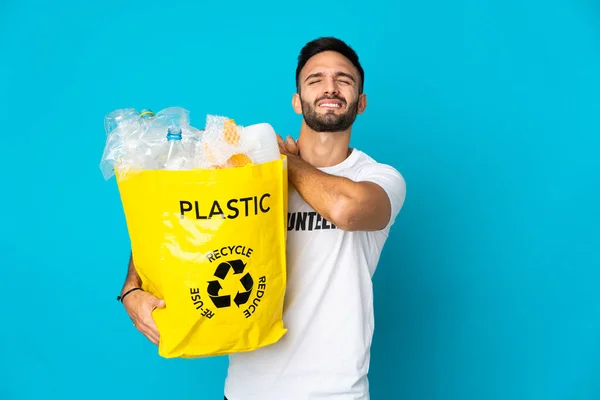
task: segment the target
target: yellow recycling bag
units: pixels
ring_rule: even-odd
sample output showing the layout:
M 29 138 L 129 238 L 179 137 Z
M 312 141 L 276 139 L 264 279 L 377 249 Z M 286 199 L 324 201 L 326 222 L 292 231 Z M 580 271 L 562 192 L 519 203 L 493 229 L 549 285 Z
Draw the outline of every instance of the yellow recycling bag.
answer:
M 283 304 L 286 285 L 286 262 L 285 245 L 287 205 L 287 159 L 282 156 L 280 160 L 237 168 L 180 170 L 144 170 L 123 174 L 115 171 L 131 243 L 135 267 L 143 282 L 143 289 L 164 300 L 167 307 L 154 310 L 153 315 L 160 334 L 158 354 L 166 358 L 179 357 L 186 358 L 212 356 L 249 351 L 275 343 L 286 333 L 282 320 Z

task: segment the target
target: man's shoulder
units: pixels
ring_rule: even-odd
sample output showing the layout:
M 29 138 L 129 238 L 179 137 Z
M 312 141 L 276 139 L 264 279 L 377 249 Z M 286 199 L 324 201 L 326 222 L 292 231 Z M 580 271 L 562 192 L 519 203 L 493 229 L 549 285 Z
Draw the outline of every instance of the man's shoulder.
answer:
M 375 158 L 363 151 L 359 149 L 353 149 L 353 152 L 356 152 L 356 161 L 353 166 L 355 171 L 359 176 L 363 174 L 368 174 L 380 172 L 386 174 L 390 174 L 395 175 L 399 178 L 403 180 L 402 173 L 401 175 L 400 171 L 390 164 L 376 160 Z
M 355 177 L 355 181 L 368 181 L 379 185 L 387 194 L 391 204 L 391 215 L 390 220 L 386 228 L 387 231 L 394 222 L 396 217 L 404 203 L 406 195 L 406 183 L 404 178 L 400 172 L 392 165 L 380 162 L 362 151 L 361 154 L 357 154 L 356 170 Z

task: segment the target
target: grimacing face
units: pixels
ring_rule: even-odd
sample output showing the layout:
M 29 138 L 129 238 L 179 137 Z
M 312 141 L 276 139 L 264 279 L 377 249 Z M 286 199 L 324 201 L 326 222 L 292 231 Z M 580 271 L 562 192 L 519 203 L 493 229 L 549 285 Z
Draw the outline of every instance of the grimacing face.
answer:
M 300 73 L 299 81 L 300 93 L 294 94 L 292 103 L 296 113 L 303 114 L 305 123 L 316 132 L 340 132 L 348 130 L 355 121 L 357 114 L 361 114 L 366 107 L 366 97 L 363 93 L 359 95 L 360 79 L 358 71 L 351 62 L 338 52 L 327 51 L 318 54 L 310 58 Z

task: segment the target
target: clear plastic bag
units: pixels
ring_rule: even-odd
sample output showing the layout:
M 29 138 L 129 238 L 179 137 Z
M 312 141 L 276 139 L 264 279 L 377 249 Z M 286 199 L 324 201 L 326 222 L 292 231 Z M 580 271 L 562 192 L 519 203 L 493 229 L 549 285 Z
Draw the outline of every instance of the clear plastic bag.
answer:
M 164 159 L 165 153 L 173 144 L 167 136 L 170 129 L 181 133 L 177 145 L 184 148 L 190 156 L 190 161 L 194 152 L 195 144 L 202 132 L 189 124 L 189 111 L 179 107 L 171 107 L 162 110 L 155 115 L 151 110 L 143 110 L 139 112 L 132 108 L 118 109 L 106 115 L 104 124 L 107 137 L 105 148 L 100 164 L 100 168 L 105 179 L 110 179 L 115 173 L 115 167 L 121 174 L 125 175 L 134 171 L 161 169 L 167 164 Z M 185 165 L 186 169 L 192 165 Z

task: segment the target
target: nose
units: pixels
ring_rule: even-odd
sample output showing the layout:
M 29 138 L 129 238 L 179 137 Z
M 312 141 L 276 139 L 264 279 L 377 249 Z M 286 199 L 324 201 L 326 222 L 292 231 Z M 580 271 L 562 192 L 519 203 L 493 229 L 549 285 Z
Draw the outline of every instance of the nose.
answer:
M 325 79 L 324 94 L 325 94 L 330 96 L 339 94 L 338 93 L 339 89 L 337 85 L 336 81 L 334 77 L 328 77 Z

